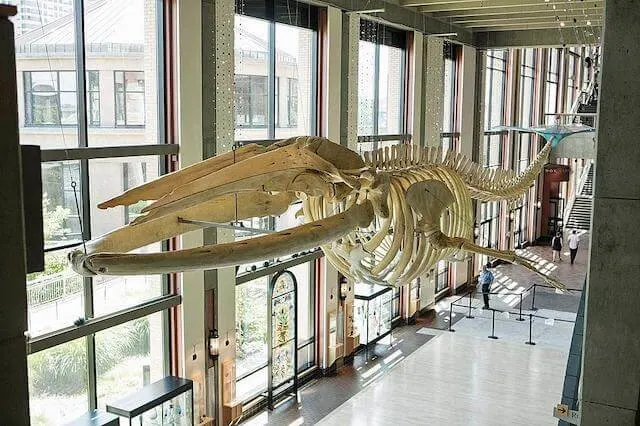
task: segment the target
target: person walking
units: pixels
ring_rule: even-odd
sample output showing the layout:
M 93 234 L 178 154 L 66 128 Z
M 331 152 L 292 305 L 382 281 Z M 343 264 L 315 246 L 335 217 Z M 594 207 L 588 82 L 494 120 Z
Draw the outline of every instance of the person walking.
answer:
M 567 241 L 568 241 L 569 248 L 570 252 L 570 263 L 573 265 L 576 257 L 579 244 L 579 237 L 576 230 L 573 230 L 571 234 L 569 236 Z
M 553 237 L 551 245 L 552 247 L 552 261 L 555 262 L 557 257 L 558 261 L 562 261 L 561 260 L 562 240 L 561 233 L 557 231 L 557 234 Z
M 482 291 L 483 295 L 484 303 L 483 309 L 489 309 L 489 299 L 490 287 L 494 280 L 494 277 L 492 273 L 489 269 L 491 265 L 488 263 L 484 265 L 481 273 L 478 280 L 482 287 Z

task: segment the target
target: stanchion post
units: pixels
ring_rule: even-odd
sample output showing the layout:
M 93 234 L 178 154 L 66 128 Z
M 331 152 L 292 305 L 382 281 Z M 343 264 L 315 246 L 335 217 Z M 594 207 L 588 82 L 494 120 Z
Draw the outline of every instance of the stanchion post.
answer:
M 456 330 L 452 329 L 452 313 L 453 303 L 450 303 L 450 311 L 449 318 L 448 331 L 453 332 Z
M 475 318 L 471 315 L 472 309 L 472 292 L 469 292 L 469 298 L 468 315 L 465 317 L 471 319 Z
M 529 328 L 529 340 L 524 343 L 530 345 L 535 345 L 536 343 L 532 341 L 532 320 L 533 314 L 530 313 L 529 316 L 529 323 L 530 321 Z
M 531 309 L 532 311 L 536 311 L 537 309 L 535 306 L 535 299 L 537 283 L 536 285 L 534 282 L 533 287 L 532 302 Z
M 521 292 L 519 296 L 520 296 L 519 313 L 519 317 L 515 320 L 520 321 L 524 321 L 524 319 L 522 316 L 522 308 L 523 296 Z
M 496 337 L 495 334 L 495 309 L 492 308 L 492 333 L 488 338 L 494 339 L 498 339 L 497 335 Z

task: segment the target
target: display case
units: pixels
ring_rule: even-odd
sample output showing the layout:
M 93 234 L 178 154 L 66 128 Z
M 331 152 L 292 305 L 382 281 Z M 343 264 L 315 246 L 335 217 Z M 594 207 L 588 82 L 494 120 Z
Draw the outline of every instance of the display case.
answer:
M 168 376 L 143 388 L 106 406 L 107 412 L 120 416 L 121 423 L 139 426 L 167 426 L 171 425 L 182 426 L 190 426 L 194 424 L 193 413 L 193 383 L 190 379 Z
M 392 310 L 393 294 L 392 287 L 388 287 L 372 284 L 358 283 L 355 285 L 354 304 L 354 324 L 360 337 L 360 344 L 367 345 L 381 339 L 390 333 L 392 325 Z

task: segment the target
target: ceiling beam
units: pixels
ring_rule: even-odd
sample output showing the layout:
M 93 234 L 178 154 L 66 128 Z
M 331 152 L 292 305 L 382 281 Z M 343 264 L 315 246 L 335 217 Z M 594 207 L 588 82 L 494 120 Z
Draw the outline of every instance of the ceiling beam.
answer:
M 586 42 L 591 43 L 597 43 L 602 31 L 601 26 L 591 26 L 589 27 L 573 27 L 557 28 L 552 31 L 548 29 L 530 29 L 527 31 L 515 30 L 512 28 L 506 28 L 502 31 L 497 28 L 491 28 L 491 31 L 475 32 L 475 47 L 482 50 L 487 49 L 518 48 L 529 47 L 560 47 L 565 46 L 580 45 Z M 587 30 L 593 36 L 588 36 L 586 41 L 584 35 Z
M 586 26 L 583 21 L 576 24 L 572 23 L 567 23 L 564 27 L 560 26 L 558 22 L 552 21 L 534 21 L 528 22 L 524 21 L 512 22 L 496 22 L 478 23 L 469 25 L 468 28 L 476 32 L 479 31 L 500 31 L 512 29 L 515 30 L 543 29 L 581 28 L 589 28 L 593 26 L 602 26 L 602 20 L 593 20 L 591 26 Z M 497 30 L 492 28 L 500 28 Z
M 547 3 L 533 6 L 511 7 L 487 8 L 482 8 L 459 11 L 442 12 L 433 14 L 435 18 L 446 20 L 457 18 L 461 18 L 481 16 L 506 16 L 519 15 L 523 13 L 533 14 L 536 13 L 542 14 L 561 13 L 582 13 L 583 11 L 587 13 L 604 13 L 604 3 L 600 2 L 590 2 L 586 1 L 575 4 L 570 7 L 562 5 L 558 7 L 554 10 L 551 4 Z
M 472 32 L 462 27 L 453 25 L 428 15 L 422 14 L 415 10 L 408 8 L 382 0 L 322 0 L 323 4 L 341 9 L 347 12 L 355 12 L 361 10 L 370 10 L 383 9 L 384 12 L 372 14 L 376 18 L 388 23 L 399 27 L 418 31 L 426 35 L 432 34 L 457 33 L 454 41 L 468 45 L 473 45 L 474 39 Z
M 492 0 L 489 4 L 483 0 L 474 0 L 472 1 L 445 3 L 440 3 L 436 4 L 430 3 L 426 5 L 418 7 L 418 11 L 430 13 L 457 11 L 464 11 L 468 10 L 481 9 L 516 8 L 522 9 L 531 6 L 541 6 L 541 0 Z M 568 8 L 581 2 L 559 1 L 552 1 L 543 4 L 551 6 L 556 5 L 557 8 L 566 7 Z M 604 4 L 603 0 L 600 4 Z
M 462 20 L 453 20 L 452 23 L 466 27 L 482 26 L 480 24 L 528 23 L 541 22 L 555 23 L 559 26 L 559 22 L 564 22 L 565 25 L 578 23 L 581 25 L 588 25 L 586 21 L 590 21 L 592 23 L 595 21 L 600 21 L 604 18 L 602 14 L 595 14 L 585 15 L 581 14 L 575 15 L 567 15 L 563 14 L 557 15 L 534 15 L 522 14 L 517 16 L 513 16 L 496 18 L 487 18 L 483 17 L 473 18 L 462 18 Z

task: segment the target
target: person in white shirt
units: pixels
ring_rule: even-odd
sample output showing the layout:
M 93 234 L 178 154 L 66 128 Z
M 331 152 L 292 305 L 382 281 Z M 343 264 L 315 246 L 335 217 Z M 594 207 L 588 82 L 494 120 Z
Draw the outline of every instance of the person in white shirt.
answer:
M 577 234 L 576 230 L 573 230 L 571 234 L 569 236 L 567 242 L 568 240 L 568 244 L 570 251 L 570 256 L 571 264 L 574 264 L 575 258 L 576 257 L 579 243 L 579 237 Z

